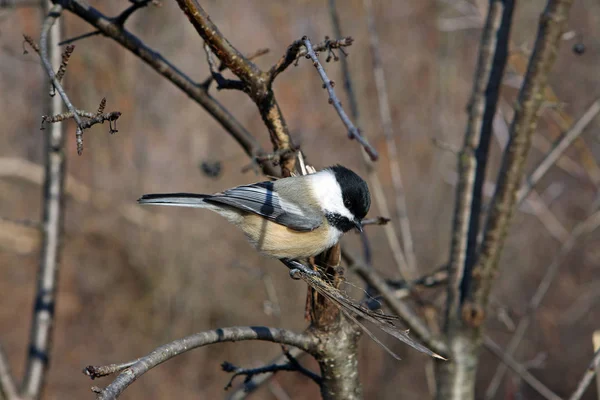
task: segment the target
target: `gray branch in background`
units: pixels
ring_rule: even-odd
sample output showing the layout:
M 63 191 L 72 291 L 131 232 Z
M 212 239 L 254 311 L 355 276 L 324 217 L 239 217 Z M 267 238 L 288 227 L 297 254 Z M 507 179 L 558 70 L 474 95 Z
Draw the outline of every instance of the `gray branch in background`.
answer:
M 483 341 L 485 347 L 493 354 L 501 360 L 504 364 L 512 369 L 516 373 L 529 385 L 537 392 L 547 400 L 561 400 L 561 397 L 557 395 L 536 378 L 522 365 L 516 361 L 509 355 L 502 351 L 501 347 L 488 337 L 484 336 Z
M 513 356 L 529 327 L 537 309 L 543 300 L 559 271 L 560 267 L 577 242 L 582 236 L 590 233 L 597 229 L 600 225 L 600 211 L 597 211 L 585 220 L 576 225 L 556 256 L 547 268 L 544 276 L 529 303 L 527 307 L 527 313 L 519 322 L 510 341 L 506 348 L 505 353 L 509 356 Z M 497 369 L 485 393 L 485 399 L 489 400 L 494 399 L 497 391 L 507 370 L 505 364 L 500 364 Z
M 14 400 L 18 399 L 19 394 L 14 380 L 11 372 L 9 363 L 3 348 L 0 345 L 0 399 L 7 400 Z
M 377 205 L 380 213 L 387 216 L 391 215 L 383 187 L 376 170 L 375 164 L 366 152 L 362 150 L 361 154 L 367 171 L 367 177 L 372 195 L 373 199 Z M 401 277 L 408 278 L 404 276 L 407 272 L 407 261 L 402 249 L 399 237 L 393 225 L 388 223 L 383 228 L 385 234 L 397 268 Z M 350 104 L 350 112 L 352 117 L 356 122 L 357 127 L 360 131 L 362 125 L 359 110 L 358 103 L 352 81 L 349 65 L 346 57 L 340 57 L 345 90 Z M 336 4 L 336 0 L 329 0 L 329 9 L 335 36 L 342 37 L 342 33 Z
M 49 366 L 50 354 L 54 324 L 57 284 L 64 216 L 64 189 L 66 158 L 64 147 L 64 127 L 60 124 L 53 124 L 45 134 L 46 150 L 42 221 L 43 242 L 38 272 L 36 293 L 25 373 L 22 385 L 22 396 L 31 399 L 40 398 Z M 53 67 L 61 64 L 61 52 L 58 44 L 61 39 L 61 28 L 57 20 L 62 10 L 61 6 L 54 5 L 49 11 L 43 23 L 40 42 L 40 56 L 47 75 L 61 97 L 50 97 L 48 114 L 55 115 L 63 112 L 63 101 L 71 112 L 75 110 L 54 73 Z M 45 12 L 52 4 L 44 0 Z M 76 117 L 78 125 L 82 122 Z
M 564 30 L 568 21 L 569 13 L 573 0 L 549 0 L 540 18 L 538 34 L 522 87 L 519 94 L 514 119 L 511 125 L 510 138 L 503 156 L 495 192 L 485 227 L 477 266 L 480 276 L 473 283 L 472 297 L 475 305 L 483 311 L 486 307 L 511 218 L 516 204 L 516 194 L 523 178 L 525 162 L 531 143 L 531 137 L 536 128 L 540 109 L 543 98 L 541 94 L 546 87 L 548 75 L 555 60 Z
M 164 362 L 185 352 L 208 345 L 218 343 L 255 340 L 268 341 L 297 347 L 311 354 L 316 354 L 316 348 L 318 344 L 318 338 L 308 333 L 296 333 L 282 329 L 263 327 L 230 327 L 197 333 L 161 346 L 146 356 L 140 358 L 134 362 L 117 365 L 121 367 L 126 365 L 125 369 L 115 368 L 114 372 L 122 371 L 110 385 L 98 393 L 97 400 L 115 399 L 130 385 L 136 380 L 151 369 Z M 88 376 L 90 368 L 101 371 L 104 367 L 87 367 L 84 371 Z
M 535 186 L 546 173 L 558 160 L 567 149 L 583 132 L 588 125 L 593 121 L 600 111 L 600 99 L 596 99 L 587 110 L 573 126 L 567 131 L 562 134 L 555 142 L 551 150 L 542 160 L 527 178 L 517 193 L 517 205 L 519 205 L 524 201 Z
M 363 3 L 367 20 L 369 35 L 374 77 L 378 98 L 378 103 L 381 123 L 386 141 L 389 166 L 393 185 L 401 237 L 404 246 L 403 250 L 406 257 L 407 269 L 406 279 L 414 279 L 417 271 L 417 262 L 408 214 L 405 190 L 403 183 L 393 125 L 385 75 L 383 65 L 379 43 L 379 40 L 373 8 L 372 0 L 364 0 Z
M 596 374 L 596 370 L 600 365 L 600 349 L 596 351 L 592 360 L 574 392 L 569 398 L 569 400 L 577 400 L 581 399 Z

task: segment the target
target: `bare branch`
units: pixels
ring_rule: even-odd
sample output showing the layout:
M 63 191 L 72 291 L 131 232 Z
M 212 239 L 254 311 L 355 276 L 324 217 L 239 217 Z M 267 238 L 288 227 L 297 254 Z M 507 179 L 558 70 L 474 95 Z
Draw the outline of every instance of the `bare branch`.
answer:
M 252 60 L 266 54 L 270 51 L 267 47 L 262 49 L 259 49 L 253 53 L 246 55 L 247 60 Z M 202 82 L 200 86 L 204 87 L 207 91 L 209 89 L 210 85 L 214 79 L 211 68 L 211 75 Z M 220 73 L 224 71 L 228 68 L 222 61 L 216 71 Z M 209 58 L 209 67 L 211 61 Z M 207 55 L 208 58 L 208 52 Z
M 494 342 L 493 340 L 486 336 L 484 336 L 483 341 L 484 345 L 488 350 L 502 361 L 506 365 L 512 369 L 516 373 L 536 391 L 547 400 L 561 400 L 561 398 L 553 392 L 535 377 L 522 365 L 517 362 L 509 355 L 502 351 L 499 345 Z
M 217 90 L 227 89 L 245 90 L 245 85 L 242 81 L 236 80 L 231 80 L 224 78 L 220 72 L 220 68 L 216 66 L 216 64 L 212 57 L 212 52 L 209 45 L 205 42 L 204 48 L 209 66 L 212 78 L 217 82 Z
M 386 217 L 378 216 L 378 217 L 366 219 L 363 220 L 362 223 L 363 226 L 372 225 L 384 225 L 388 224 L 391 220 L 391 219 Z
M 535 130 L 542 99 L 541 93 L 545 89 L 549 72 L 554 62 L 564 29 L 567 22 L 572 0 L 549 0 L 540 20 L 539 28 L 534 50 L 531 57 L 524 83 L 519 95 L 515 116 L 510 129 L 510 139 L 504 154 L 498 178 L 497 188 L 492 201 L 492 205 L 485 225 L 484 236 L 477 265 L 479 279 L 473 282 L 472 298 L 479 311 L 485 309 L 498 264 L 499 257 L 504 244 L 506 234 L 516 201 L 516 193 L 523 177 L 525 160 L 531 143 L 531 136 Z
M 450 271 L 446 317 L 449 323 L 460 318 L 460 305 L 467 291 L 475 258 L 479 229 L 485 174 L 492 129 L 493 118 L 496 112 L 499 90 L 508 54 L 508 44 L 514 6 L 513 1 L 491 0 L 481 40 L 479 54 L 473 89 L 468 109 L 468 120 L 463 146 L 458 157 L 459 178 L 456 193 L 451 250 L 449 267 Z
M 230 71 L 236 75 L 244 84 L 244 90 L 256 104 L 263 120 L 269 132 L 275 151 L 286 151 L 282 157 L 282 172 L 284 176 L 288 176 L 295 170 L 295 158 L 292 154 L 296 147 L 292 140 L 285 120 L 273 93 L 268 83 L 268 76 L 234 47 L 222 34 L 205 11 L 196 0 L 177 0 L 178 4 L 198 33 L 210 47 L 212 51 Z
M 577 400 L 581 399 L 596 374 L 596 370 L 600 364 L 600 349 L 596 351 L 592 360 L 574 392 L 569 398 L 569 400 Z
M 564 243 L 552 262 L 547 268 L 546 272 L 528 305 L 527 310 L 527 314 L 520 320 L 514 333 L 505 351 L 510 357 L 515 353 L 524 335 L 527 331 L 537 309 L 543 300 L 558 272 L 560 267 L 581 236 L 591 233 L 600 226 L 600 210 L 596 212 L 580 223 L 573 229 L 568 239 Z M 485 393 L 485 398 L 490 400 L 494 398 L 499 387 L 506 372 L 506 367 L 501 364 L 498 367 Z
M 0 345 L 0 398 L 7 400 L 16 400 L 19 398 L 19 394 L 11 373 L 9 363 L 3 348 Z
M 257 375 L 255 375 L 249 379 L 247 379 L 232 392 L 227 396 L 227 400 L 242 400 L 259 388 L 263 384 L 270 380 L 275 374 L 267 372 Z M 297 358 L 306 354 L 306 353 L 296 347 L 292 347 L 288 351 L 291 356 L 297 359 Z M 267 364 L 280 364 L 284 362 L 288 359 L 285 353 L 281 355 Z
M 271 85 L 277 76 L 292 64 L 297 65 L 300 58 L 307 56 L 307 50 L 302 39 L 300 39 L 291 44 L 288 48 L 286 52 L 270 70 L 269 73 L 269 85 Z M 352 37 L 342 37 L 336 34 L 341 39 L 331 40 L 327 37 L 326 37 L 325 41 L 313 46 L 315 53 L 326 51 L 328 52 L 327 63 L 332 58 L 337 62 L 340 58 L 335 55 L 334 49 L 337 49 L 345 55 L 348 55 L 344 52 L 343 47 L 351 46 L 354 40 Z
M 64 133 L 62 125 L 53 125 L 45 138 L 45 174 L 44 178 L 42 224 L 43 242 L 37 276 L 36 298 L 34 304 L 28 351 L 26 363 L 26 369 L 21 390 L 23 396 L 30 399 L 40 398 L 49 366 L 50 354 L 53 333 L 58 271 L 59 267 L 64 217 L 64 189 L 66 156 L 64 150 Z M 58 65 L 61 61 L 61 54 L 57 45 L 60 40 L 61 28 L 57 21 L 63 8 L 56 4 L 49 11 L 43 23 L 40 44 L 40 57 L 50 81 L 54 84 L 64 103 L 74 112 L 74 108 L 53 72 L 53 64 Z M 50 98 L 49 108 L 50 114 L 60 114 L 63 109 L 60 98 Z M 50 5 L 46 0 L 44 4 L 47 10 Z
M 234 373 L 225 388 L 226 390 L 232 387 L 233 382 L 236 377 L 243 375 L 245 376 L 244 383 L 244 387 L 251 383 L 253 378 L 258 375 L 267 374 L 273 374 L 280 371 L 285 371 L 298 372 L 313 380 L 317 385 L 321 385 L 322 381 L 320 376 L 303 367 L 289 351 L 283 346 L 284 357 L 287 362 L 283 364 L 279 363 L 275 363 L 256 368 L 240 368 L 226 361 L 222 363 L 221 367 L 225 372 Z
M 573 126 L 556 140 L 551 150 L 537 166 L 531 174 L 526 179 L 517 194 L 517 204 L 520 205 L 526 198 L 534 187 L 550 168 L 551 166 L 555 164 L 568 147 L 575 141 L 600 112 L 600 99 L 597 99 Z
M 61 4 L 65 9 L 77 15 L 100 31 L 103 35 L 114 40 L 140 58 L 152 68 L 179 88 L 191 98 L 203 107 L 240 145 L 250 157 L 265 153 L 259 143 L 220 103 L 183 73 L 157 52 L 147 46 L 137 37 L 113 22 L 111 18 L 107 17 L 82 0 L 53 0 L 56 4 Z M 261 165 L 265 174 L 273 176 L 278 175 L 277 171 L 270 165 L 266 163 Z
M 329 103 L 333 105 L 345 126 L 348 128 L 348 134 L 350 139 L 356 139 L 361 145 L 370 157 L 372 161 L 376 161 L 378 157 L 377 151 L 368 143 L 351 121 L 343 109 L 340 102 L 333 89 L 334 83 L 328 78 L 313 49 L 310 40 L 306 37 L 302 38 L 303 43 L 307 50 L 307 54 L 306 57 L 311 59 L 320 76 L 329 95 Z
M 216 343 L 256 340 L 267 341 L 294 346 L 312 354 L 316 354 L 317 338 L 307 333 L 296 333 L 282 329 L 262 327 L 230 327 L 197 333 L 161 346 L 146 356 L 140 358 L 121 372 L 119 376 L 107 387 L 98 394 L 98 400 L 116 399 L 126 388 L 142 375 L 158 365 L 178 355 L 197 348 Z M 97 370 L 108 367 L 91 367 Z M 89 367 L 83 372 L 87 374 Z M 115 372 L 120 371 L 116 367 Z
M 132 4 L 120 14 L 117 17 L 113 18 L 113 22 L 119 26 L 123 27 L 126 22 L 130 16 L 138 10 L 147 6 L 151 3 L 155 3 L 157 0 L 129 0 Z
M 364 164 L 367 170 L 367 176 L 374 201 L 375 201 L 380 212 L 385 215 L 391 215 L 384 191 L 373 162 L 368 154 L 363 150 L 361 153 Z M 397 232 L 392 224 L 387 224 L 383 228 L 396 265 L 402 278 L 411 278 L 409 271 L 407 271 L 407 262 L 403 252 Z M 359 129 L 361 125 L 358 104 L 352 82 L 350 70 L 347 59 L 343 56 L 340 60 L 341 64 L 345 90 L 347 94 L 350 105 L 350 112 Z M 329 8 L 335 35 L 341 37 L 342 33 L 335 0 L 329 0 Z
M 364 0 L 363 3 L 367 18 L 374 75 L 378 97 L 380 119 L 386 141 L 390 171 L 395 194 L 396 208 L 398 215 L 401 236 L 407 263 L 407 269 L 414 275 L 417 270 L 417 264 L 407 207 L 405 191 L 402 179 L 396 141 L 393 126 L 385 76 L 379 45 L 379 40 L 372 4 L 372 0 Z
M 386 282 L 373 268 L 370 268 L 357 260 L 347 252 L 343 251 L 342 256 L 349 265 L 348 268 L 356 273 L 379 293 L 385 302 L 396 315 L 398 315 L 415 336 L 420 340 L 428 347 L 437 353 L 443 356 L 447 355 L 449 352 L 447 345 L 443 340 L 434 336 L 425 323 L 411 308 L 395 295 Z

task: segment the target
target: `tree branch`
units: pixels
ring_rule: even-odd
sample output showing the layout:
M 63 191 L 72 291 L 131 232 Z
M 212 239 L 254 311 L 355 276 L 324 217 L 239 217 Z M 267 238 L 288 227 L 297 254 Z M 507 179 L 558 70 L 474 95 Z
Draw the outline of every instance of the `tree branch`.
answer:
M 563 244 L 560 250 L 546 270 L 546 272 L 527 307 L 527 312 L 524 317 L 520 320 L 509 343 L 506 348 L 505 353 L 511 356 L 515 353 L 524 335 L 528 329 L 536 311 L 541 303 L 555 278 L 563 262 L 574 247 L 581 236 L 591 233 L 600 226 L 600 211 L 596 211 L 585 220 L 576 225 L 567 239 Z M 500 363 L 485 393 L 485 399 L 490 400 L 494 398 L 499 387 L 506 372 L 506 366 Z
M 373 198 L 380 212 L 384 215 L 391 215 L 385 194 L 374 164 L 369 155 L 363 150 L 361 153 L 363 161 L 367 171 L 367 177 Z M 387 224 L 383 228 L 397 268 L 401 276 L 408 279 L 407 262 L 401 246 L 399 238 L 393 224 Z M 350 112 L 352 117 L 355 121 L 359 130 L 361 125 L 358 104 L 352 82 L 350 68 L 349 69 L 347 58 L 343 57 L 340 60 L 342 68 L 342 73 L 344 81 L 344 86 L 350 105 Z M 334 33 L 338 37 L 342 36 L 341 28 L 335 0 L 329 0 L 329 7 Z
M 516 194 L 522 179 L 525 161 L 531 142 L 531 137 L 536 128 L 539 111 L 543 99 L 541 95 L 546 86 L 549 72 L 554 62 L 573 0 L 549 0 L 540 20 L 538 34 L 523 85 L 520 91 L 514 119 L 510 131 L 510 139 L 503 157 L 495 193 L 485 227 L 483 240 L 477 265 L 478 278 L 473 283 L 472 295 L 475 306 L 483 312 L 487 304 L 492 285 L 516 200 Z
M 493 340 L 486 336 L 484 336 L 483 341 L 484 345 L 487 349 L 515 372 L 537 392 L 547 400 L 561 400 L 561 398 L 553 392 L 535 377 L 522 365 L 517 362 L 509 355 L 502 351 L 499 345 L 494 342 Z
M 348 269 L 359 275 L 364 281 L 378 292 L 394 314 L 398 315 L 401 319 L 416 337 L 432 350 L 444 357 L 448 355 L 449 351 L 447 345 L 442 339 L 435 337 L 425 323 L 412 309 L 395 295 L 386 282 L 373 268 L 370 268 L 357 260 L 347 252 L 343 250 L 342 255 L 348 265 Z
M 38 399 L 41 395 L 49 366 L 54 322 L 58 271 L 59 267 L 64 218 L 64 191 L 66 156 L 64 149 L 64 129 L 62 125 L 53 125 L 45 137 L 45 148 L 46 152 L 43 197 L 42 225 L 43 241 L 37 276 L 36 298 L 34 305 L 25 373 L 21 390 L 23 396 L 30 399 Z M 40 55 L 43 65 L 50 80 L 62 98 L 54 97 L 49 100 L 49 114 L 60 114 L 63 110 L 61 99 L 72 112 L 74 108 L 53 71 L 53 65 L 59 66 L 61 59 L 61 54 L 57 45 L 60 40 L 61 28 L 57 21 L 62 10 L 61 6 L 55 5 L 49 11 L 43 23 L 40 44 Z M 44 2 L 46 10 L 50 7 L 50 3 Z M 78 119 L 78 133 L 80 128 Z
M 490 6 L 482 35 L 473 89 L 468 108 L 468 120 L 463 146 L 458 157 L 458 180 L 453 221 L 453 231 L 449 267 L 450 275 L 446 315 L 447 325 L 460 318 L 460 305 L 468 289 L 471 271 L 474 264 L 478 238 L 485 173 L 492 130 L 492 125 L 499 95 L 499 89 L 507 59 L 509 38 L 514 6 L 514 1 L 495 0 L 490 2 Z
M 115 399 L 133 382 L 154 367 L 178 355 L 197 348 L 216 343 L 256 340 L 267 341 L 284 344 L 297 347 L 315 356 L 318 343 L 318 339 L 310 333 L 296 333 L 282 329 L 262 327 L 230 327 L 197 333 L 161 346 L 146 356 L 140 358 L 131 364 L 127 363 L 119 366 L 129 364 L 109 386 L 101 390 L 97 397 L 100 400 Z M 88 372 L 91 368 L 95 370 L 108 369 L 108 367 L 87 367 L 83 372 L 91 376 Z M 115 368 L 115 373 L 122 370 Z
M 269 80 L 269 85 L 271 85 L 279 74 L 284 71 L 293 63 L 297 65 L 300 58 L 307 56 L 307 48 L 305 47 L 302 38 L 292 43 L 288 48 L 286 52 L 268 72 Z M 313 48 L 316 53 L 324 51 L 328 51 L 328 57 L 325 62 L 328 62 L 332 56 L 336 62 L 340 58 L 335 55 L 334 49 L 338 49 L 345 55 L 343 48 L 352 45 L 354 40 L 351 36 L 344 37 L 336 31 L 336 36 L 341 38 L 336 40 L 331 40 L 326 37 L 326 40 L 318 44 L 313 46 Z
M 384 70 L 379 45 L 379 39 L 372 4 L 372 0 L 364 0 L 363 3 L 367 18 L 374 77 L 376 85 L 381 123 L 386 141 L 390 171 L 395 194 L 396 208 L 398 215 L 401 236 L 404 247 L 404 253 L 406 257 L 407 269 L 411 275 L 407 278 L 413 278 L 417 270 L 417 263 L 408 215 L 405 191 L 403 183 L 394 131 Z
M 577 400 L 581 399 L 596 374 L 596 369 L 600 364 L 600 349 L 595 352 L 593 359 L 585 372 L 576 389 L 573 394 L 569 398 L 569 400 Z
M 242 400 L 252 393 L 262 385 L 273 377 L 274 373 L 267 372 L 257 375 L 255 375 L 249 379 L 247 379 L 232 392 L 227 396 L 226 400 Z M 297 359 L 298 357 L 307 354 L 296 347 L 292 347 L 288 351 L 291 356 Z M 270 362 L 269 364 L 281 364 L 287 360 L 286 354 L 281 354 L 280 356 Z
M 320 376 L 303 367 L 289 351 L 283 346 L 284 359 L 288 361 L 284 364 L 278 363 L 273 363 L 262 367 L 254 368 L 240 368 L 228 362 L 223 362 L 221 366 L 224 372 L 234 373 L 225 388 L 226 390 L 232 387 L 233 380 L 238 376 L 243 375 L 247 377 L 244 380 L 244 387 L 251 383 L 253 378 L 257 375 L 268 374 L 271 376 L 275 373 L 281 371 L 299 372 L 312 380 L 320 387 L 322 380 Z
M 517 194 L 517 205 L 520 205 L 527 197 L 531 191 L 539 181 L 546 173 L 558 160 L 566 150 L 582 133 L 585 129 L 594 119 L 600 111 L 600 99 L 597 99 L 571 128 L 560 136 L 555 142 L 551 150 L 540 162 L 531 174 L 526 179 Z
M 205 11 L 196 0 L 177 0 L 178 4 L 198 33 L 213 52 L 229 70 L 239 78 L 243 84 L 243 90 L 247 93 L 257 106 L 263 120 L 269 131 L 274 150 L 283 152 L 281 165 L 285 177 L 295 170 L 295 158 L 293 154 L 296 148 L 290 136 L 287 125 L 272 91 L 268 84 L 268 76 L 234 47 L 222 34 Z
M 104 35 L 114 40 L 140 58 L 157 72 L 179 88 L 208 112 L 238 143 L 251 158 L 265 153 L 259 143 L 227 110 L 202 87 L 198 85 L 157 52 L 147 46 L 137 37 L 113 22 L 111 18 L 107 17 L 92 7 L 83 0 L 52 0 L 55 4 L 59 4 L 95 27 Z M 278 172 L 268 163 L 263 163 L 261 167 L 266 175 L 277 176 Z
M 12 375 L 10 370 L 10 366 L 7 358 L 3 348 L 0 345 L 0 399 L 9 400 L 16 400 L 20 397 Z
M 341 103 L 335 94 L 333 87 L 333 82 L 328 78 L 313 49 L 310 40 L 305 36 L 302 41 L 307 51 L 306 56 L 310 58 L 313 62 L 313 65 L 317 70 L 329 95 L 329 103 L 333 105 L 345 126 L 348 128 L 348 134 L 350 139 L 356 139 L 361 145 L 370 157 L 372 161 L 376 161 L 378 158 L 378 153 L 367 141 L 361 134 L 351 121 L 343 109 Z

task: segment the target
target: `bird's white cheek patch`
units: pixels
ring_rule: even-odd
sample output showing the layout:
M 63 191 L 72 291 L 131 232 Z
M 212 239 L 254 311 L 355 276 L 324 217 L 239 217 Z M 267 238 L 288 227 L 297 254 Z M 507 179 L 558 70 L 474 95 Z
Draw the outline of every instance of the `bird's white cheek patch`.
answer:
M 347 218 L 352 221 L 354 217 L 351 212 L 347 209 L 343 203 L 343 199 L 341 189 L 336 179 L 334 174 L 329 171 L 322 171 L 318 173 L 310 175 L 311 179 L 310 181 L 312 190 L 314 195 L 323 209 L 330 212 L 339 214 Z

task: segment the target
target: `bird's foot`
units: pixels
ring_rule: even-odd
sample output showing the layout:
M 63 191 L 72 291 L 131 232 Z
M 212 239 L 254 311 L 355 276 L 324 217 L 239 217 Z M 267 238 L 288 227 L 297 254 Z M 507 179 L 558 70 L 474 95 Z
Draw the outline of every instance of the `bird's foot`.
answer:
M 318 272 L 311 269 L 305 265 L 297 261 L 293 260 L 289 260 L 285 259 L 286 260 L 280 260 L 290 269 L 289 273 L 291 278 L 296 280 L 301 279 L 300 274 L 304 273 L 304 274 L 316 277 L 320 277 L 320 274 Z

